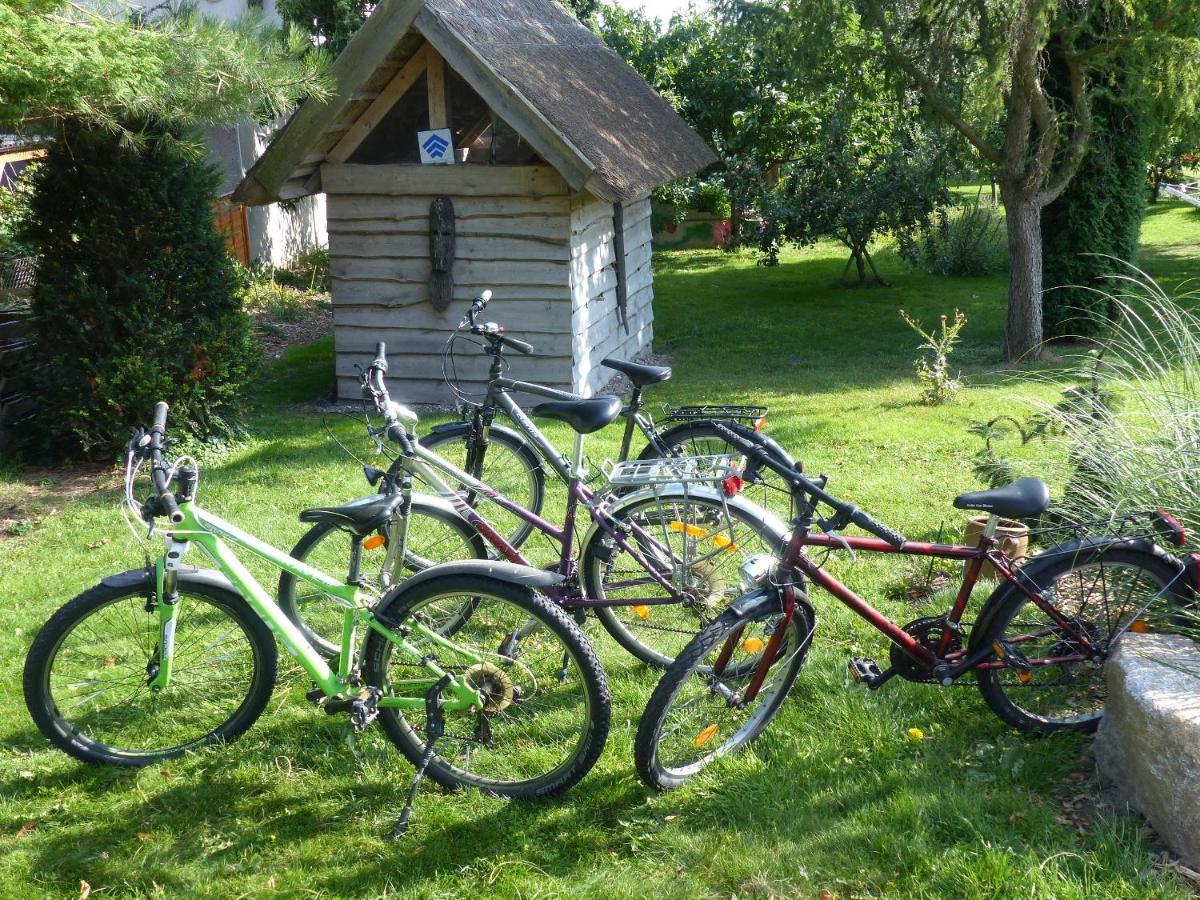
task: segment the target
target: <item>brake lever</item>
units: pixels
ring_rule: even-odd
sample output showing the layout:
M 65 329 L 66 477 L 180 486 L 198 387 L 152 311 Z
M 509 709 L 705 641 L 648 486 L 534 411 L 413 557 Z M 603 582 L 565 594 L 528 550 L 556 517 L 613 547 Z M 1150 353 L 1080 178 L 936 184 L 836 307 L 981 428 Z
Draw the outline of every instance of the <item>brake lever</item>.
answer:
M 852 564 L 857 564 L 857 554 L 851 547 L 846 538 L 835 530 L 822 528 L 822 531 L 832 539 L 843 549 L 848 552 Z

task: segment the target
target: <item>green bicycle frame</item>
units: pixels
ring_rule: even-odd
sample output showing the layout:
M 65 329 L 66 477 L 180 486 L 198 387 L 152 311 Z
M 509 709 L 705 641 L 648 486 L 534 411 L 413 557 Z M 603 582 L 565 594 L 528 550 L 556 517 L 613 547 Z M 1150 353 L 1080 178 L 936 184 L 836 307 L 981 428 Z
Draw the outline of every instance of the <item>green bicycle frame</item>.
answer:
M 155 564 L 157 610 L 160 624 L 159 666 L 149 688 L 159 691 L 168 686 L 172 671 L 175 627 L 179 608 L 176 582 L 188 544 L 196 543 L 241 594 L 253 611 L 265 622 L 283 646 L 329 698 L 356 699 L 361 690 L 349 682 L 356 649 L 356 636 L 360 625 L 371 628 L 429 670 L 429 677 L 404 679 L 403 685 L 418 691 L 411 696 L 382 696 L 377 703 L 382 708 L 425 708 L 425 692 L 447 673 L 401 635 L 377 620 L 367 605 L 369 595 L 356 585 L 343 583 L 275 548 L 188 501 L 178 505 L 184 521 L 165 530 L 169 541 L 167 552 Z M 336 673 L 315 649 L 233 552 L 231 545 L 237 546 L 319 588 L 322 593 L 345 608 L 345 616 Z M 451 712 L 483 704 L 478 692 L 461 679 L 453 676 L 442 693 L 442 707 Z M 477 664 L 483 659 L 415 620 L 409 627 L 432 642 Z

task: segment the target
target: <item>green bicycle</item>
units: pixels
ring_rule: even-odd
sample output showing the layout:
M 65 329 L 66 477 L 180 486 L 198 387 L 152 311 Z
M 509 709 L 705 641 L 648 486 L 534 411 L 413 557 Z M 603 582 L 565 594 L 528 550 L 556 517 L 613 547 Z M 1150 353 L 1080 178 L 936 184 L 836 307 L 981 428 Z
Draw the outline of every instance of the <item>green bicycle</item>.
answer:
M 378 719 L 389 739 L 419 768 L 409 801 L 424 774 L 446 787 L 470 786 L 513 799 L 546 796 L 565 790 L 584 776 L 601 754 L 611 722 L 607 680 L 592 648 L 573 620 L 538 594 L 560 576 L 510 564 L 476 560 L 427 569 L 379 598 L 359 573 L 360 542 L 390 519 L 402 497 L 379 495 L 334 508 L 307 510 L 301 517 L 348 531 L 352 550 L 347 578 L 339 581 L 200 508 L 195 501 L 200 472 L 188 456 L 165 463 L 167 406 L 160 402 L 150 431 L 135 433 L 127 458 L 123 513 L 132 510 L 154 533 L 156 520 L 165 518 L 166 552 L 144 568 L 111 575 L 58 610 L 40 630 L 25 661 L 24 690 L 29 711 L 42 734 L 67 753 L 89 763 L 141 766 L 174 757 L 209 743 L 231 741 L 247 730 L 264 710 L 274 687 L 277 663 L 276 637 L 316 685 L 307 698 L 328 713 L 346 712 L 359 731 Z M 330 663 L 309 643 L 237 557 L 236 546 L 318 588 L 345 612 L 339 652 Z M 138 471 L 148 460 L 155 492 L 142 504 L 133 497 Z M 195 544 L 217 567 L 203 570 L 184 564 L 184 554 Z

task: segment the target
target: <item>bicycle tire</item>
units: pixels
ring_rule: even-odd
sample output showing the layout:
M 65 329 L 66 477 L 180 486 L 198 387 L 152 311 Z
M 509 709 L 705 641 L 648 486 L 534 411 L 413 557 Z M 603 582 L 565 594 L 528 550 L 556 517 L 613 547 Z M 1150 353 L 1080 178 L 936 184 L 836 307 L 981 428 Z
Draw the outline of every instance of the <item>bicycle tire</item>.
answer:
M 764 635 L 757 638 L 762 644 L 781 614 L 780 607 L 759 607 L 748 613 L 728 610 L 702 630 L 667 668 L 652 694 L 640 721 L 635 741 L 635 763 L 639 776 L 646 785 L 658 791 L 674 790 L 719 758 L 739 750 L 759 737 L 777 714 L 792 688 L 806 657 L 814 627 L 805 606 L 797 604 L 777 661 L 769 668 L 763 688 L 753 702 L 759 704 L 751 717 L 718 746 L 687 765 L 673 767 L 664 763 L 660 749 L 666 724 L 684 687 L 693 679 L 711 678 L 712 666 L 704 661 L 715 651 L 719 652 L 730 635 L 740 628 L 739 643 L 744 649 L 746 628 L 754 624 L 762 624 Z M 700 751 L 721 730 L 713 723 L 700 728 L 691 739 L 695 750 Z M 736 675 L 727 671 L 722 679 L 748 686 L 756 666 L 738 665 Z M 707 723 L 717 717 L 702 715 L 696 720 Z M 728 708 L 738 708 L 726 701 Z
M 489 429 L 489 444 L 482 461 L 477 460 L 468 468 L 466 457 L 466 443 L 473 430 L 470 422 L 457 422 L 436 428 L 419 440 L 422 446 L 445 457 L 452 463 L 499 492 L 529 512 L 539 516 L 545 499 L 545 471 L 537 450 L 516 431 L 494 424 Z M 535 526 L 493 504 L 480 513 L 513 548 L 519 548 L 533 532 Z M 505 474 L 487 468 L 489 454 L 494 446 L 503 448 L 512 461 L 509 467 L 519 466 L 522 474 Z M 460 493 L 472 508 L 477 508 L 480 501 L 477 493 L 463 489 Z M 489 556 L 500 559 L 501 551 L 489 547 Z
M 1014 728 L 1039 734 L 1063 731 L 1094 732 L 1103 715 L 1104 676 L 1100 662 L 1111 652 L 1113 635 L 1121 630 L 1121 620 L 1108 615 L 1107 634 L 1101 633 L 1096 622 L 1082 614 L 1095 599 L 1097 586 L 1106 593 L 1121 583 L 1118 573 L 1121 569 L 1137 572 L 1126 597 L 1129 601 L 1143 574 L 1148 576 L 1144 584 L 1162 595 L 1168 615 L 1141 613 L 1145 624 L 1140 630 L 1166 630 L 1179 625 L 1180 615 L 1196 615 L 1196 598 L 1183 586 L 1176 587 L 1180 574 L 1178 568 L 1149 550 L 1086 544 L 1039 564 L 1036 556 L 1025 565 L 1025 576 L 1058 598 L 1057 610 L 1102 646 L 1099 659 L 1062 664 L 1034 665 L 1023 684 L 1021 671 L 1010 666 L 976 670 L 976 681 L 986 703 L 1001 720 Z M 985 605 L 979 618 L 985 629 L 980 638 L 971 640 L 971 647 L 992 646 L 999 638 L 1009 641 L 1028 657 L 1044 647 L 1049 659 L 1072 652 L 1070 636 L 1049 619 L 1038 629 L 1047 633 L 1022 639 L 1022 633 L 1012 633 L 1011 627 L 1026 628 L 1017 618 L 1026 608 L 1046 617 L 1023 592 L 1014 590 L 998 592 Z M 1066 715 L 1053 715 L 1046 709 L 1032 709 L 1033 702 L 1050 698 L 1052 687 L 1069 688 L 1079 682 L 1074 690 L 1088 692 L 1078 703 L 1089 708 Z M 1070 584 L 1065 578 L 1080 573 L 1078 580 Z M 1081 575 L 1100 566 L 1098 574 Z M 995 653 L 987 661 L 996 661 Z
M 307 584 L 285 570 L 280 577 L 277 601 L 287 617 L 296 625 L 307 640 L 328 660 L 339 655 L 343 618 L 342 608 L 324 597 L 315 588 L 310 595 L 300 596 L 301 585 Z M 489 558 L 484 540 L 468 522 L 456 513 L 419 495 L 412 495 L 409 529 L 413 533 L 413 522 L 428 518 L 458 537 L 458 542 L 448 551 L 446 559 L 431 559 L 406 553 L 405 571 L 415 573 L 438 563 L 468 558 L 483 559 Z M 329 523 L 318 523 L 302 536 L 290 553 L 294 559 L 305 561 L 330 538 L 344 540 L 346 545 L 341 571 L 348 570 L 350 534 Z M 306 615 L 303 607 L 315 607 L 315 611 Z M 328 570 L 329 565 L 317 565 L 317 569 Z M 386 526 L 377 533 L 387 536 Z M 470 551 L 465 556 L 462 548 Z
M 176 757 L 206 744 L 231 741 L 246 731 L 263 712 L 271 696 L 277 671 L 277 651 L 272 632 L 236 592 L 183 575 L 178 580 L 180 599 L 172 681 L 162 693 L 139 697 L 138 683 L 146 681 L 148 661 L 137 659 L 137 650 L 153 654 L 158 647 L 138 646 L 155 637 L 157 611 L 144 609 L 154 594 L 153 576 L 101 583 L 81 593 L 54 613 L 38 633 L 26 658 L 23 681 L 26 705 L 40 732 L 67 754 L 90 764 L 143 766 Z M 190 673 L 207 668 L 202 662 L 191 669 L 185 645 L 190 628 L 206 626 L 204 618 L 194 615 L 197 600 L 227 615 L 250 646 L 251 670 L 245 681 L 245 695 L 227 717 L 193 737 L 165 747 L 132 748 L 114 746 L 91 735 L 115 709 L 122 715 L 154 719 L 165 713 L 167 725 L 182 727 L 200 704 L 213 703 L 213 696 L 188 683 Z M 127 665 L 122 657 L 128 653 L 132 676 L 116 678 L 111 686 L 77 701 L 70 709 L 84 706 L 105 691 L 120 685 L 122 700 L 108 709 L 84 711 L 68 720 L 63 707 L 68 692 L 82 683 L 86 691 L 100 683 L 99 678 L 78 678 L 56 693 L 51 684 L 56 662 L 72 653 L 75 660 L 100 659 L 100 664 L 91 663 L 91 674 L 98 677 L 108 668 L 117 676 Z M 124 629 L 113 629 L 118 638 L 91 633 L 104 648 L 105 658 L 94 656 L 76 646 L 68 647 L 79 627 L 125 599 L 133 601 L 129 607 L 134 627 L 127 636 Z M 136 610 L 141 607 L 151 619 L 140 637 L 137 632 Z M 201 649 L 211 653 L 213 645 L 226 646 L 218 630 L 217 639 Z M 210 640 L 215 626 L 208 624 L 203 640 Z M 225 652 L 222 659 L 222 670 L 232 670 Z M 132 687 L 135 693 L 125 698 L 124 691 Z
M 473 787 L 503 797 L 519 799 L 553 796 L 567 790 L 587 774 L 601 755 L 611 725 L 611 695 L 606 677 L 592 646 L 577 625 L 560 608 L 523 586 L 482 575 L 447 574 L 394 590 L 381 604 L 379 617 L 395 627 L 411 624 L 420 610 L 443 597 L 471 596 L 482 605 L 467 626 L 478 630 L 469 639 L 480 640 L 500 663 L 492 665 L 490 677 L 501 683 L 506 672 L 515 680 L 524 677 L 520 669 L 531 670 L 525 648 L 516 657 L 508 646 L 515 629 L 536 623 L 531 636 L 542 630 L 557 638 L 566 657 L 560 661 L 552 648 L 547 658 L 568 672 L 565 676 L 531 680 L 532 690 L 508 691 L 509 707 L 492 711 L 476 710 L 476 736 L 469 738 L 454 735 L 467 718 L 446 713 L 446 736 L 438 741 L 426 772 L 431 779 L 447 788 Z M 491 763 L 521 769 L 523 754 L 537 764 L 546 752 L 536 742 L 549 739 L 549 726 L 533 727 L 503 750 L 478 739 L 482 721 L 499 722 L 499 714 L 513 710 L 514 729 L 522 726 L 517 717 L 540 691 L 549 692 L 569 684 L 583 707 L 578 737 L 567 756 L 546 773 L 512 779 L 490 778 L 468 771 L 445 756 L 446 745 L 478 748 L 466 750 L 466 765 Z M 407 717 L 397 708 L 382 708 L 378 717 L 387 736 L 415 766 L 420 764 L 426 746 L 419 732 L 423 709 Z M 366 643 L 363 666 L 366 681 L 388 695 L 392 687 L 388 670 L 395 644 L 373 630 Z M 452 650 L 438 650 L 438 664 L 447 671 L 456 669 Z M 488 597 L 510 607 L 508 623 L 503 622 L 492 606 L 483 605 Z M 406 640 L 415 645 L 419 640 L 417 630 L 411 629 Z M 462 631 L 452 639 L 466 642 Z M 494 725 L 486 726 L 494 741 Z M 574 737 L 574 726 L 564 730 Z

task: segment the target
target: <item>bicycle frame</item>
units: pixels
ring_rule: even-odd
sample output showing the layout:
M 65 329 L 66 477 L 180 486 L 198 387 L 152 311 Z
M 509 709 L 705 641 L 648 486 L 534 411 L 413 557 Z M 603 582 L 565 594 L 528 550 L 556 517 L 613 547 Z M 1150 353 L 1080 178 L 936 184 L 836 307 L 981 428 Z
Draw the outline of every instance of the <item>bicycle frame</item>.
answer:
M 606 606 L 665 605 L 682 601 L 677 588 L 650 564 L 643 554 L 625 538 L 596 505 L 594 494 L 582 483 L 578 467 L 564 462 L 563 476 L 568 484 L 567 510 L 562 527 L 556 526 L 510 500 L 486 484 L 421 446 L 418 440 L 414 446 L 414 458 L 398 457 L 397 464 L 410 470 L 452 504 L 459 513 L 490 543 L 510 561 L 520 565 L 532 565 L 520 552 L 503 538 L 439 473 L 443 472 L 470 491 L 483 495 L 503 509 L 518 517 L 560 544 L 558 572 L 569 577 L 574 571 L 573 547 L 576 515 L 580 504 L 585 506 L 596 523 L 670 595 L 665 597 L 622 598 L 601 600 L 572 594 L 562 587 L 552 586 L 545 589 L 552 600 L 567 608 Z M 639 543 L 674 560 L 674 555 L 648 532 L 632 522 L 628 527 Z M 391 546 L 404 547 L 404 534 L 392 534 L 388 542 Z M 404 527 L 403 517 L 392 529 Z M 540 432 L 529 422 L 531 428 L 541 437 Z
M 977 545 L 953 545 L 906 541 L 900 548 L 878 538 L 811 533 L 806 525 L 799 526 L 790 540 L 776 572 L 777 581 L 786 584 L 795 572 L 799 572 L 831 594 L 909 655 L 934 671 L 938 667 L 946 667 L 937 676 L 946 685 L 968 670 L 1005 668 L 1007 664 L 1001 660 L 984 661 L 994 652 L 991 647 L 980 648 L 969 656 L 966 648 L 951 650 L 955 637 L 961 633 L 961 620 L 985 562 L 990 562 L 1000 573 L 1006 583 L 1013 585 L 1049 616 L 1080 647 L 1080 652 L 1065 656 L 1028 660 L 1035 666 L 1086 660 L 1093 649 L 1087 637 L 1038 592 L 1021 582 L 993 535 L 999 517 L 992 515 Z M 932 651 L 847 586 L 825 571 L 822 566 L 803 553 L 809 547 L 929 557 L 962 561 L 967 564 L 956 599 L 947 613 L 936 651 Z M 764 653 L 757 672 L 746 692 L 745 701 L 753 700 L 773 660 L 773 654 Z M 781 640 L 791 617 L 789 613 L 772 634 L 772 643 Z
M 358 626 L 372 628 L 430 671 L 429 677 L 408 679 L 403 683 L 420 691 L 413 696 L 385 696 L 378 698 L 378 707 L 425 708 L 425 691 L 448 674 L 397 632 L 378 620 L 368 606 L 369 594 L 357 585 L 340 582 L 188 501 L 179 505 L 184 521 L 167 529 L 168 550 L 155 564 L 157 607 L 161 626 L 159 671 L 149 687 L 159 691 L 169 683 L 179 603 L 175 587 L 187 545 L 195 543 L 237 589 L 254 612 L 268 625 L 285 649 L 298 662 L 329 699 L 357 698 L 360 689 L 351 684 Z M 329 666 L 235 554 L 233 547 L 241 548 L 315 586 L 345 609 L 342 641 L 336 671 Z M 453 676 L 442 694 L 442 706 L 448 710 L 463 710 L 481 702 L 478 692 Z M 484 661 L 415 620 L 409 627 L 436 644 L 479 662 Z

